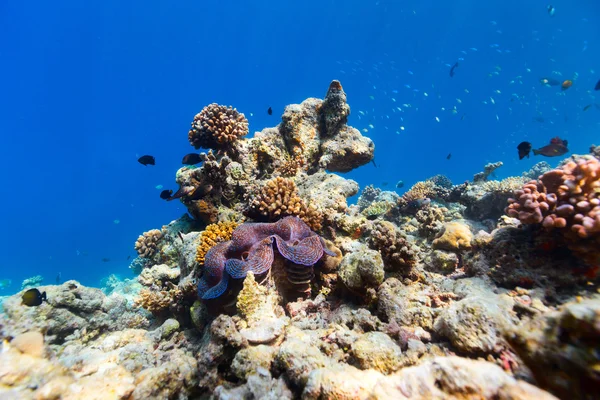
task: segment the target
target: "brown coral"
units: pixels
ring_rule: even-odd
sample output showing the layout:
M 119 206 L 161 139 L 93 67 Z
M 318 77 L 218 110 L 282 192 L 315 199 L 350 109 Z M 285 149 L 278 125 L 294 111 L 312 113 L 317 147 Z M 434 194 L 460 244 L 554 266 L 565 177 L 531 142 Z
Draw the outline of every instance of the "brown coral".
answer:
M 317 231 L 321 228 L 323 217 L 321 212 L 313 207 L 307 206 L 298 194 L 297 188 L 293 180 L 281 177 L 277 177 L 266 182 L 250 205 L 248 212 L 250 216 L 268 221 L 275 221 L 286 216 L 297 216 L 310 226 L 312 230 Z
M 411 268 L 416 265 L 417 260 L 417 256 L 415 248 L 397 228 L 392 223 L 385 221 L 375 221 L 369 240 L 369 246 L 374 249 L 380 252 L 387 268 L 393 270 Z
M 139 296 L 135 301 L 136 306 L 140 306 L 153 314 L 159 314 L 164 311 L 167 310 L 171 303 L 172 299 L 171 293 L 167 290 L 154 291 L 145 288 L 140 291 Z
M 284 161 L 276 170 L 281 176 L 286 177 L 292 177 L 296 175 L 298 171 L 301 167 L 303 163 L 302 157 L 297 156 Z
M 155 229 L 148 231 L 139 236 L 135 244 L 135 249 L 140 257 L 149 258 L 153 256 L 157 252 L 158 243 L 162 237 L 162 231 Z
M 197 248 L 196 259 L 199 265 L 203 265 L 206 253 L 208 250 L 218 243 L 230 240 L 233 232 L 238 225 L 236 222 L 230 221 L 232 222 L 221 222 L 208 225 L 205 230 L 201 232 L 200 239 L 200 243 Z
M 431 198 L 436 197 L 437 193 L 436 187 L 437 189 L 436 183 L 430 180 L 418 182 L 411 187 L 407 192 L 402 195 L 398 201 L 398 204 L 401 209 L 409 208 L 412 203 Z
M 205 148 L 220 149 L 234 142 L 239 138 L 248 134 L 248 122 L 243 113 L 239 113 L 236 109 L 214 103 L 205 107 L 195 117 L 188 135 L 188 139 L 191 145 L 197 148 Z
M 471 248 L 471 243 L 473 236 L 468 226 L 460 222 L 453 221 L 444 224 L 443 230 L 440 236 L 433 241 L 433 248 L 454 251 Z
M 515 198 L 509 199 L 509 205 L 506 210 L 509 216 L 520 219 L 523 224 L 541 224 L 545 229 L 550 230 L 556 229 L 564 233 L 570 248 L 590 262 L 598 262 L 600 256 L 597 250 L 600 243 L 600 161 L 591 157 L 582 157 L 565 163 L 561 168 L 544 173 L 537 181 L 531 181 L 524 185 L 522 189 L 515 191 Z

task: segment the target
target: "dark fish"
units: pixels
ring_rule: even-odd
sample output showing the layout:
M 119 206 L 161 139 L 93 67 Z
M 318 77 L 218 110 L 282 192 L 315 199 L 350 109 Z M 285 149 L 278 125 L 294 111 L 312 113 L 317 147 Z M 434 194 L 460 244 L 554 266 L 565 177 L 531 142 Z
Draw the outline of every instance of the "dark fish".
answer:
M 187 165 L 194 165 L 199 163 L 203 161 L 199 154 L 195 153 L 192 153 L 185 155 L 182 160 L 182 164 Z
M 130 260 L 131 256 L 129 254 L 126 259 L 126 260 Z
M 377 167 L 377 166 L 375 162 L 374 157 L 371 161 L 373 164 L 376 169 Z
M 404 182 L 401 180 L 396 183 L 396 188 L 402 188 L 404 186 Z
M 30 307 L 37 306 L 41 305 L 43 301 L 47 301 L 46 292 L 40 292 L 37 288 L 33 288 L 28 290 L 23 293 L 22 298 L 22 304 Z
M 180 230 L 178 233 L 178 235 L 182 242 L 184 242 L 184 239 L 182 234 Z
M 461 121 L 464 120 L 464 119 L 466 115 L 467 114 L 463 114 L 461 117 Z
M 207 194 L 213 189 L 213 186 L 209 184 L 204 184 L 206 185 L 201 185 L 197 187 L 187 186 L 180 187 L 178 191 L 166 200 L 171 201 L 178 198 L 185 197 L 189 200 L 196 200 L 200 199 Z
M 544 123 L 545 121 L 546 120 L 542 117 L 538 116 L 539 117 L 533 117 L 533 121 L 541 123 Z
M 70 290 L 74 290 L 77 289 L 77 285 L 72 283 L 68 285 L 68 289 Z
M 530 142 L 524 141 L 525 142 L 521 142 L 517 147 L 520 161 L 521 160 L 525 157 L 529 158 L 530 152 L 532 148 L 532 146 Z
M 386 182 L 383 182 L 382 185 L 384 187 L 388 185 L 389 184 L 386 180 Z
M 110 262 L 110 259 L 108 258 L 102 258 L 101 261 L 104 262 Z
M 452 155 L 450 154 L 452 153 L 449 153 L 446 158 L 448 160 L 450 160 Z
M 551 86 L 557 86 L 562 84 L 562 82 L 552 78 L 541 78 L 540 81 L 543 85 L 550 87 Z
M 163 190 L 160 194 L 160 198 L 165 200 L 169 200 L 174 191 L 171 190 Z
M 273 113 L 272 109 L 270 106 L 267 111 L 268 115 L 272 115 Z
M 455 74 L 454 70 L 458 67 L 459 63 L 457 61 L 450 69 L 449 75 L 451 76 L 449 77 L 453 77 Z
M 587 111 L 590 107 L 591 109 L 592 104 L 590 104 L 586 105 L 583 109 L 583 111 Z
M 145 166 L 150 165 L 155 165 L 155 157 L 150 155 L 144 155 L 138 159 L 138 162 Z
M 599 89 L 600 91 L 600 79 L 596 84 L 594 90 L 598 91 Z
M 57 276 L 56 277 L 56 284 L 59 285 L 61 281 L 61 272 L 58 272 Z
M 547 157 L 551 157 L 560 156 L 565 154 L 570 151 L 567 147 L 568 143 L 566 140 L 563 140 L 558 137 L 554 137 L 556 138 L 551 139 L 550 144 L 539 149 L 533 149 L 534 155 L 542 155 Z

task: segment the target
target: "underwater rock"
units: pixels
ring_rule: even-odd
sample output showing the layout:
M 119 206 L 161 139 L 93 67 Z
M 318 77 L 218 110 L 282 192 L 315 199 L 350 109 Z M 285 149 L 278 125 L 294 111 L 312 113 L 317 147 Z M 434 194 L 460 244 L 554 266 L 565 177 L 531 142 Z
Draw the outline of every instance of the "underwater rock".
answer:
M 431 307 L 431 300 L 419 285 L 412 285 L 406 286 L 395 278 L 389 278 L 380 286 L 377 295 L 377 310 L 382 320 L 389 322 L 393 322 L 400 326 L 415 327 L 419 327 L 429 331 L 433 329 L 434 313 Z
M 21 353 L 30 355 L 34 357 L 42 357 L 44 353 L 44 338 L 43 334 L 37 331 L 30 331 L 18 335 L 10 341 L 11 346 L 13 346 L 21 352 Z
M 445 273 L 453 272 L 459 265 L 460 261 L 456 253 L 442 250 L 433 250 L 426 258 L 425 262 L 429 270 L 436 272 Z
M 364 294 L 368 288 L 376 288 L 384 281 L 384 268 L 383 261 L 379 252 L 369 249 L 366 245 L 362 245 L 362 249 L 345 255 L 340 265 L 338 274 L 341 280 L 350 291 L 357 294 Z
M 400 347 L 386 334 L 381 332 L 368 332 L 362 336 L 351 345 L 351 354 L 357 361 L 361 369 L 373 369 L 386 374 L 396 371 L 400 366 L 400 361 L 402 354 Z
M 443 249 L 453 251 L 463 250 L 471 248 L 471 241 L 473 237 L 469 227 L 465 224 L 457 221 L 453 221 L 444 224 L 443 229 L 440 236 L 434 240 L 432 244 L 434 249 Z
M 599 344 L 600 330 L 600 300 L 596 295 L 595 298 L 565 304 L 557 311 L 540 313 L 512 330 L 507 336 L 508 341 L 532 372 L 539 386 L 562 398 L 584 399 L 600 397 L 600 378 L 596 370 L 600 364 Z
M 245 380 L 250 376 L 257 373 L 257 372 L 261 367 L 269 371 L 275 356 L 275 349 L 272 347 L 264 345 L 259 345 L 255 346 L 251 346 L 243 349 L 237 352 L 231 364 L 231 371 L 240 379 Z
M 327 367 L 330 363 L 328 359 L 316 346 L 312 344 L 308 338 L 299 331 L 293 328 L 288 331 L 285 341 L 281 345 L 275 358 L 275 364 L 284 371 L 289 380 L 295 385 L 304 386 L 308 379 L 310 372 L 319 368 Z
M 271 374 L 268 369 L 258 367 L 256 373 L 248 376 L 246 384 L 233 388 L 227 388 L 224 386 L 218 386 L 213 393 L 214 398 L 220 400 L 256 399 L 274 400 L 283 399 L 293 399 L 294 395 L 287 385 L 283 377 L 272 378 Z

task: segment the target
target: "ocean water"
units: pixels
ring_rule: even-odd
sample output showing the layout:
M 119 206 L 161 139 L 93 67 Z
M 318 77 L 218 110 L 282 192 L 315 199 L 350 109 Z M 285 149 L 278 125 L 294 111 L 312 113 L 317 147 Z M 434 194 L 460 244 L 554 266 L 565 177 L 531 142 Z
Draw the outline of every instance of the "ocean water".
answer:
M 343 0 L 198 2 L 194 1 L 72 1 L 52 2 L 3 0 L 0 4 L 0 164 L 2 215 L 0 279 L 12 279 L 12 285 L 1 289 L 0 295 L 17 292 L 24 278 L 41 274 L 50 285 L 60 271 L 62 280 L 76 279 L 87 285 L 99 286 L 100 279 L 114 273 L 129 277 L 128 257 L 135 258 L 134 243 L 139 234 L 180 217 L 187 210 L 179 203 L 160 200 L 158 185 L 176 190 L 174 178 L 182 156 L 193 151 L 186 138 L 192 117 L 210 102 L 232 105 L 248 116 L 251 133 L 277 124 L 285 106 L 312 97 L 324 97 L 331 79 L 340 79 L 353 112 L 348 122 L 376 142 L 375 162 L 346 174 L 364 186 L 371 184 L 393 191 L 398 180 L 406 182 L 400 193 L 416 182 L 441 172 L 458 184 L 470 178 L 488 162 L 503 161 L 498 178 L 522 174 L 542 158 L 517 159 L 516 145 L 525 139 L 540 148 L 556 135 L 568 140 L 572 153 L 586 153 L 591 143 L 600 141 L 600 93 L 593 90 L 600 76 L 600 2 L 593 0 L 551 2 L 556 11 L 551 17 L 547 2 L 499 1 L 371 1 Z M 539 84 L 542 77 L 575 82 L 567 91 Z M 157 166 L 143 167 L 136 159 L 143 154 L 155 155 Z M 449 76 L 450 66 L 458 62 L 454 77 Z M 558 159 L 543 159 L 555 165 Z

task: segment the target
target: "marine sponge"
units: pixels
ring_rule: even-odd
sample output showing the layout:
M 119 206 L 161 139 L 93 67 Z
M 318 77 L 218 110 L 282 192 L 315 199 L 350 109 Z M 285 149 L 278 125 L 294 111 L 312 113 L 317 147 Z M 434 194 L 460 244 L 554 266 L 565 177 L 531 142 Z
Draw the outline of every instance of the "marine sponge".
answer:
M 152 230 L 148 231 L 139 236 L 135 244 L 135 249 L 140 257 L 149 258 L 153 256 L 156 252 L 158 247 L 158 243 L 162 237 L 162 232 L 156 228 Z
M 307 206 L 298 194 L 297 188 L 293 180 L 281 177 L 277 177 L 266 182 L 251 203 L 248 210 L 248 214 L 259 219 L 270 221 L 275 221 L 286 216 L 297 216 L 310 226 L 312 230 L 316 231 L 320 230 L 323 218 L 322 213 L 313 207 Z
M 471 248 L 471 243 L 473 236 L 468 226 L 463 223 L 455 221 L 444 223 L 442 234 L 432 242 L 433 248 L 449 250 L 453 251 Z
M 239 138 L 248 134 L 248 122 L 244 115 L 233 108 L 213 103 L 205 107 L 194 118 L 191 129 L 188 134 L 188 139 L 191 145 L 197 149 L 204 148 L 221 149 L 234 142 Z
M 531 181 L 524 185 L 522 189 L 515 191 L 515 198 L 509 199 L 509 205 L 506 209 L 507 214 L 514 218 L 518 218 L 523 224 L 540 224 L 547 230 L 557 229 L 567 240 L 570 249 L 584 257 L 588 261 L 597 263 L 600 259 L 600 254 L 597 250 L 600 240 L 600 160 L 588 156 L 569 161 L 560 168 L 545 173 L 536 181 Z
M 208 225 L 205 230 L 200 233 L 200 242 L 197 248 L 196 259 L 199 265 L 204 265 L 205 256 L 209 249 L 216 245 L 218 243 L 230 240 L 233 232 L 238 225 L 235 221 L 228 222 L 220 222 Z

